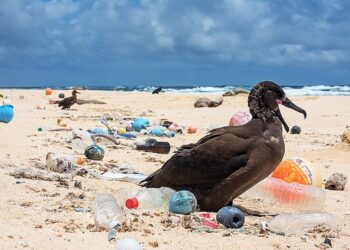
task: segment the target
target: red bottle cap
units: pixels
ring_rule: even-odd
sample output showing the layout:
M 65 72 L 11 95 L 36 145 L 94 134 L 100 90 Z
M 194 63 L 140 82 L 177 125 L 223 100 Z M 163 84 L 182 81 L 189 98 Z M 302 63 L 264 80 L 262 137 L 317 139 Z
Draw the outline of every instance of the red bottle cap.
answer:
M 125 206 L 129 209 L 133 209 L 138 207 L 139 205 L 137 198 L 129 198 L 131 199 L 127 199 L 125 203 Z

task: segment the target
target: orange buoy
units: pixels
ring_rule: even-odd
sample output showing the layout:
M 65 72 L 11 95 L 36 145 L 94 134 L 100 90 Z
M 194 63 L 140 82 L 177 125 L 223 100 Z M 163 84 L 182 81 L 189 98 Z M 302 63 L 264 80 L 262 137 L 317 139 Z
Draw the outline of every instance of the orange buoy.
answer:
M 190 126 L 187 131 L 188 133 L 192 134 L 197 132 L 197 128 L 192 126 Z
M 291 158 L 293 159 L 288 159 L 281 162 L 279 166 L 276 168 L 272 174 L 272 177 L 281 179 L 289 183 L 297 183 L 305 185 L 314 186 L 320 188 L 322 187 L 322 179 L 319 170 L 313 166 L 305 160 L 301 158 Z
M 52 90 L 51 88 L 46 88 L 45 91 L 46 96 L 47 95 L 51 95 L 53 91 Z

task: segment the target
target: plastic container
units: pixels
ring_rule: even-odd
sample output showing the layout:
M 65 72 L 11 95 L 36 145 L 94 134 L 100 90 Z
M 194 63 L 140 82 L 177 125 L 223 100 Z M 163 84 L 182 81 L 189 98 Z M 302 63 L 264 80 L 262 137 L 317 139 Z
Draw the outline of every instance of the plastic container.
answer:
M 84 153 L 87 146 L 91 144 L 92 143 L 88 144 L 85 142 L 84 142 L 82 138 L 78 136 L 74 136 L 71 142 L 71 146 L 74 152 L 79 153 Z
M 158 189 L 154 188 L 147 188 L 149 189 L 144 189 L 139 191 L 135 196 L 126 200 L 125 205 L 128 209 L 147 209 L 151 210 L 153 209 L 157 209 L 163 206 L 164 198 L 163 200 L 163 195 Z
M 335 226 L 335 218 L 332 214 L 325 212 L 319 212 L 315 213 L 293 214 L 283 214 L 275 216 L 268 225 L 269 230 L 278 233 L 284 233 L 288 235 L 294 233 L 301 232 L 307 229 L 311 229 L 320 224 L 325 224 L 331 227 Z
M 120 240 L 116 243 L 116 247 L 115 250 L 142 250 L 142 248 L 140 244 L 135 240 L 130 238 L 125 238 Z
M 122 188 L 118 190 L 116 194 L 116 199 L 118 203 L 121 207 L 124 207 L 125 205 L 126 200 L 130 198 L 135 197 L 139 190 L 135 189 L 127 188 Z
M 107 229 L 113 228 L 120 223 L 120 219 L 121 219 L 123 215 L 122 210 L 115 199 L 111 194 L 106 194 L 102 193 L 104 194 L 97 194 L 95 199 L 92 204 L 92 207 L 94 215 L 95 223 L 98 225 Z
M 158 189 L 162 194 L 163 196 L 163 203 L 162 208 L 167 211 L 169 211 L 169 203 L 171 198 L 174 193 L 176 193 L 176 191 L 170 188 L 166 187 L 162 187 Z
M 143 129 L 146 129 L 147 125 L 146 122 L 145 122 L 141 120 L 135 120 L 132 124 L 132 129 L 138 132 L 139 132 Z
M 78 155 L 74 155 L 55 153 L 49 152 L 46 156 L 46 165 L 48 169 L 60 173 L 67 172 L 72 169 L 77 165 L 81 165 L 85 163 L 85 158 L 82 156 Z
M 240 112 L 235 113 L 231 118 L 229 122 L 229 126 L 238 126 L 243 125 L 247 123 L 251 120 L 252 116 L 248 113 L 239 111 Z
M 169 137 L 175 137 L 176 136 L 176 132 L 174 131 L 165 130 L 164 132 L 164 136 L 171 138 Z
M 282 161 L 272 174 L 272 177 L 282 179 L 289 183 L 296 183 L 313 186 L 320 188 L 322 187 L 322 178 L 319 170 L 306 160 L 301 158 L 295 157 L 295 158 L 284 160 Z
M 177 192 L 172 195 L 169 201 L 169 211 L 178 214 L 189 214 L 195 211 L 195 210 L 197 206 L 197 200 L 193 193 L 190 193 L 192 192 L 186 190 L 182 190 Z
M 13 106 L 8 104 L 0 106 L 0 122 L 4 123 L 8 123 L 12 120 L 14 115 Z
M 157 136 L 163 136 L 164 132 L 164 129 L 160 127 L 155 127 L 151 129 L 150 132 L 152 135 Z
M 296 209 L 303 211 L 318 211 L 322 210 L 325 204 L 326 196 L 326 191 L 322 189 L 315 187 L 304 185 L 296 183 L 288 183 L 280 179 L 275 178 L 271 177 L 268 177 L 262 181 L 245 193 L 252 198 L 258 198 L 268 202 L 274 203 L 278 203 L 284 206 Z
M 167 142 L 158 142 L 157 140 L 153 139 L 149 139 L 147 140 L 146 140 L 144 145 L 136 145 L 136 149 L 138 150 L 142 150 L 148 152 L 158 153 L 163 154 L 168 154 L 170 151 L 170 144 Z

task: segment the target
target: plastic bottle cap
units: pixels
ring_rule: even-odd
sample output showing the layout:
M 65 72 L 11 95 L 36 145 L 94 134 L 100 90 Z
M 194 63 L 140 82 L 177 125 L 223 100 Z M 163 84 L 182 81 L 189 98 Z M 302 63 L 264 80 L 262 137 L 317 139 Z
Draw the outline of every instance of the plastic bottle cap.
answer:
M 131 199 L 127 199 L 125 203 L 125 206 L 129 209 L 133 209 L 138 207 L 139 206 L 139 202 L 138 202 L 137 198 L 129 198 Z

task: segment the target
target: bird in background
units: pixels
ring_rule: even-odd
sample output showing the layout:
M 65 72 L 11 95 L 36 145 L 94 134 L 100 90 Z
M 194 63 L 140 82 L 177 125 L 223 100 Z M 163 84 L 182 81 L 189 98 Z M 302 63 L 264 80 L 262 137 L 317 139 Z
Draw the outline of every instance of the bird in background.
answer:
M 77 102 L 77 94 L 80 94 L 80 92 L 78 92 L 75 88 L 72 92 L 72 96 L 70 97 L 65 98 L 62 100 L 58 102 L 58 106 L 63 108 L 60 109 L 64 110 L 62 109 L 71 109 L 69 108 Z
M 248 97 L 248 107 L 253 119 L 247 124 L 235 127 L 228 126 L 212 130 L 195 144 L 184 145 L 158 170 L 142 181 L 140 185 L 150 188 L 169 187 L 176 190 L 188 190 L 194 193 L 198 201 L 201 210 L 216 211 L 223 207 L 231 204 L 232 200 L 271 174 L 282 160 L 285 152 L 284 140 L 282 134 L 283 127 L 288 132 L 289 128 L 280 111 L 279 104 L 301 113 L 306 117 L 306 112 L 289 100 L 281 87 L 272 81 L 264 81 L 255 85 L 251 90 Z

